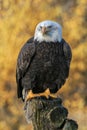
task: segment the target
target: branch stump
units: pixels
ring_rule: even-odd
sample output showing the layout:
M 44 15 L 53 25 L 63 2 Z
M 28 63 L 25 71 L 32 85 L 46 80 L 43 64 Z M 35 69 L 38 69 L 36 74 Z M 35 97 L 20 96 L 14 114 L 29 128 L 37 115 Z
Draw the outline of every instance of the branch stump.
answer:
M 68 110 L 62 105 L 62 100 L 60 98 L 54 99 L 37 98 L 32 99 L 31 101 L 27 101 L 24 108 L 25 114 L 26 119 L 28 123 L 31 122 L 32 122 L 33 126 L 33 129 L 36 130 L 77 130 L 78 128 L 78 127 L 77 123 L 73 120 L 67 119 L 68 114 Z

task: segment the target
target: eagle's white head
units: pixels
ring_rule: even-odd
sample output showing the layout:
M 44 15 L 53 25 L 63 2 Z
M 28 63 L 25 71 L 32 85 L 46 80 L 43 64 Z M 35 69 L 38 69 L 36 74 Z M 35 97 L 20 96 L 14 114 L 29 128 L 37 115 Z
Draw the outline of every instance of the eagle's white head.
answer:
M 61 42 L 62 38 L 62 29 L 61 25 L 56 22 L 48 20 L 41 22 L 36 26 L 34 37 L 34 40 L 36 40 L 40 42 L 44 41 L 49 42 L 58 42 L 56 41 Z

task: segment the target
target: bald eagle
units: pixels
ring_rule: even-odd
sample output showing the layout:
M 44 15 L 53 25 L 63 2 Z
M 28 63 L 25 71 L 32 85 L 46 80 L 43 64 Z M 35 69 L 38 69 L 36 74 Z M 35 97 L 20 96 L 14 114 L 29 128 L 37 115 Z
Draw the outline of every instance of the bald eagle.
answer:
M 61 25 L 56 22 L 48 20 L 41 22 L 36 26 L 34 36 L 27 41 L 24 45 L 19 53 L 17 61 L 16 73 L 17 89 L 18 98 L 20 98 L 28 100 L 32 98 L 40 96 L 45 96 L 46 98 L 53 97 L 51 98 L 56 98 L 57 96 L 56 94 L 59 89 L 63 86 L 65 82 L 68 77 L 69 73 L 70 64 L 72 56 L 72 54 L 71 49 L 69 45 L 62 37 L 62 29 Z M 27 93 L 27 95 L 25 98 L 25 93 Z

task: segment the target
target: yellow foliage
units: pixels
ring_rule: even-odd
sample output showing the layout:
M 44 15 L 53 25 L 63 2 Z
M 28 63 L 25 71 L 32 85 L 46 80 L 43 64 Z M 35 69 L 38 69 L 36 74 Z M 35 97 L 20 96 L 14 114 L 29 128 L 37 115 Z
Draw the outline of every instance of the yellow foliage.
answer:
M 17 99 L 16 94 L 16 85 L 15 76 L 16 62 L 18 54 L 20 49 L 23 45 L 34 33 L 35 27 L 37 23 L 46 19 L 54 20 L 58 22 L 62 25 L 63 29 L 63 36 L 65 40 L 69 43 L 72 49 L 73 55 L 73 56 L 69 78 L 66 83 L 59 92 L 59 93 L 62 97 L 64 100 L 65 98 L 64 103 L 70 110 L 81 110 L 86 109 L 87 101 L 86 102 L 87 96 L 87 88 L 86 90 L 87 84 L 87 13 L 86 15 L 87 9 L 87 0 L 78 0 L 68 1 L 64 0 L 60 1 L 55 0 L 44 0 L 46 1 L 38 0 L 1 0 L 0 5 L 1 3 L 0 10 L 0 89 L 0 100 L 1 98 L 0 107 L 1 114 L 0 119 L 0 130 L 6 129 L 7 130 L 11 130 L 15 129 L 19 130 L 32 129 L 32 126 L 28 126 L 25 121 L 24 118 L 24 114 L 22 109 L 23 105 L 23 103 Z M 87 129 L 87 125 L 82 126 L 78 129 L 81 130 L 85 130 Z M 77 118 L 78 122 L 80 122 L 81 118 Z M 80 123 L 83 123 L 85 119 L 83 118 L 84 120 Z M 75 115 L 73 111 L 73 115 Z M 82 116 L 84 117 L 84 113 Z

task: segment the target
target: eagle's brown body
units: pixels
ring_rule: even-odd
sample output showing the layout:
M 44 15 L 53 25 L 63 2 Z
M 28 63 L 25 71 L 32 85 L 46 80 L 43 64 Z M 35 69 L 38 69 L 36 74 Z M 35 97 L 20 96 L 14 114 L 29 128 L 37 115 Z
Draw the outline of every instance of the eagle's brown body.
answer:
M 40 43 L 36 41 L 35 42 L 33 38 L 31 38 L 23 47 L 20 52 L 18 58 L 17 63 L 17 67 L 16 76 L 18 88 L 17 89 L 18 97 L 22 97 L 22 93 L 23 87 L 26 91 L 28 90 L 32 90 L 34 94 L 35 93 L 38 93 L 43 92 L 48 88 L 49 88 L 51 93 L 56 93 L 61 87 L 65 82 L 67 77 L 68 77 L 70 65 L 71 57 L 72 57 L 71 50 L 69 46 L 66 42 L 66 41 L 62 39 L 63 40 L 59 43 L 60 42 L 46 42 L 44 41 Z

